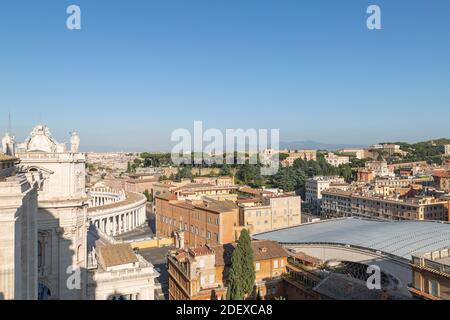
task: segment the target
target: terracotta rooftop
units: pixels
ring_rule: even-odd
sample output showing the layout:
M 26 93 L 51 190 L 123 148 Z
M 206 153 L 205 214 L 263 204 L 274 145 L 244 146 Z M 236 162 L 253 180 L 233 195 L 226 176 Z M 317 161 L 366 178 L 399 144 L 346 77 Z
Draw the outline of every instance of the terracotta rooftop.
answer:
M 99 254 L 103 263 L 105 267 L 110 267 L 138 262 L 138 260 L 130 245 L 131 244 L 115 244 L 113 245 L 107 245 L 99 248 Z
M 185 185 L 174 189 L 174 191 L 188 192 L 198 190 L 202 190 L 207 189 L 214 190 L 233 189 L 237 189 L 237 186 L 218 186 L 213 184 L 205 183 L 190 183 Z
M 308 255 L 302 252 L 299 252 L 295 253 L 290 254 L 297 259 L 313 265 L 319 265 L 323 263 L 323 261 L 315 257 L 311 256 Z
M 205 255 L 214 254 L 214 251 L 208 247 L 207 246 L 204 246 L 202 247 L 193 248 L 189 249 L 189 251 L 190 253 L 195 256 L 200 256 Z
M 262 199 L 258 197 L 253 197 L 255 198 L 239 198 L 237 201 L 238 204 L 243 203 L 257 203 L 262 201 Z
M 213 200 L 209 200 L 201 203 L 197 203 L 193 205 L 197 208 L 198 208 L 221 213 L 222 212 L 227 212 L 232 211 L 238 208 L 236 204 L 233 201 L 229 200 L 219 201 Z
M 287 252 L 279 243 L 275 241 L 265 240 L 261 241 L 253 240 L 252 245 L 254 257 L 254 261 L 259 261 L 277 258 L 285 257 L 289 256 Z M 223 266 L 231 264 L 231 260 L 232 254 L 237 244 L 238 243 L 231 243 L 217 246 L 213 246 L 211 249 L 215 250 L 216 258 L 215 256 L 217 266 Z
M 263 189 L 257 189 L 249 187 L 243 187 L 239 189 L 240 192 L 249 194 L 256 195 L 268 194 L 272 194 L 274 193 Z
M 157 178 L 149 178 L 145 179 L 129 179 L 128 178 L 127 183 L 136 184 L 142 183 L 155 182 L 159 181 L 159 179 Z
M 170 203 L 174 206 L 184 208 L 190 209 L 194 209 L 195 207 L 191 202 L 185 201 L 179 201 L 175 202 Z
M 171 200 L 177 200 L 177 198 L 175 194 L 169 192 L 165 192 L 155 196 L 157 198 L 170 201 Z
M 450 178 L 450 171 L 442 170 L 435 170 L 432 175 L 433 177 L 446 178 Z

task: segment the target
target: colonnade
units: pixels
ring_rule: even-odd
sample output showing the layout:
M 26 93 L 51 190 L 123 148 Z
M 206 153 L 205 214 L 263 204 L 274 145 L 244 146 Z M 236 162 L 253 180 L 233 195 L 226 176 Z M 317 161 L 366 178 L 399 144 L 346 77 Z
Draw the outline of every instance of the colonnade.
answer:
M 111 236 L 113 236 L 130 231 L 141 225 L 145 223 L 146 219 L 146 209 L 145 203 L 138 208 L 130 210 L 125 212 L 121 212 L 109 215 L 96 218 L 95 216 L 91 218 L 92 223 L 99 229 Z

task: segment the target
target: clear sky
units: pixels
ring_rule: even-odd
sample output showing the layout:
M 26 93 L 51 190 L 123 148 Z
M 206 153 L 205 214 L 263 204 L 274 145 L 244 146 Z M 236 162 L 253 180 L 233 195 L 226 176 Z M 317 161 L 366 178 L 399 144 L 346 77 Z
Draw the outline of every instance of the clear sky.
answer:
M 11 111 L 14 132 L 21 141 L 42 118 L 58 140 L 68 140 L 68 133 L 75 128 L 80 133 L 83 150 L 156 150 L 170 148 L 170 133 L 177 128 L 193 128 L 193 120 L 202 120 L 206 128 L 280 128 L 281 141 L 312 140 L 328 143 L 364 144 L 391 140 L 413 141 L 450 136 L 450 0 L 341 0 L 70 0 L 1 0 L 0 5 L 0 130 L 6 131 L 8 111 Z M 379 4 L 382 14 L 382 30 L 371 31 L 366 28 L 366 10 L 369 4 Z M 66 28 L 66 7 L 71 4 L 80 5 L 82 14 L 82 29 L 71 31 Z

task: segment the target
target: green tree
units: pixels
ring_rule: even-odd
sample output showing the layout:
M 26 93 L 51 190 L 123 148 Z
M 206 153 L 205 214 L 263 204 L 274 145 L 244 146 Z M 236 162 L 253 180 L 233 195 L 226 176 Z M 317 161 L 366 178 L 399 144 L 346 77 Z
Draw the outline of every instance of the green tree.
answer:
M 241 184 L 246 184 L 257 188 L 262 186 L 264 182 L 260 172 L 260 166 L 258 165 L 251 165 L 247 163 L 240 166 L 239 169 L 236 174 L 236 177 Z
M 242 229 L 237 245 L 232 255 L 231 264 L 229 275 L 229 287 L 227 293 L 227 300 L 243 300 L 245 297 L 253 292 L 255 280 L 255 273 L 253 261 L 253 251 L 250 237 L 247 229 Z
M 192 172 L 192 168 L 191 166 L 187 166 L 185 167 L 181 167 L 179 168 L 177 173 L 173 178 L 173 180 L 180 182 L 183 179 L 192 179 L 193 177 Z
M 151 194 L 149 192 L 147 188 L 143 193 L 145 197 L 146 197 L 148 202 L 153 202 L 153 198 Z
M 221 176 L 231 176 L 232 174 L 230 166 L 228 164 L 224 164 L 221 168 L 219 174 Z

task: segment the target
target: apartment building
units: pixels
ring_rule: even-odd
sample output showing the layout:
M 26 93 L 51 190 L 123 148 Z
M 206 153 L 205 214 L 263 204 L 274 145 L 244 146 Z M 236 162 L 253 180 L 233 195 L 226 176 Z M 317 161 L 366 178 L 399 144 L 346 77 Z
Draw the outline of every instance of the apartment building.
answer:
M 340 185 L 345 186 L 349 186 L 345 182 L 344 178 L 337 176 L 317 176 L 306 180 L 305 187 L 305 201 L 311 204 L 315 204 L 319 203 L 322 198 L 322 191 L 327 190 L 330 186 L 337 187 Z
M 286 159 L 281 162 L 282 166 L 292 166 L 295 160 L 300 159 L 302 159 L 306 161 L 316 161 L 317 159 L 317 151 L 315 150 L 280 150 L 280 153 L 288 154 L 289 155 Z
M 397 178 L 386 177 L 384 178 L 377 178 L 373 181 L 373 185 L 375 186 L 379 186 L 396 187 L 403 188 L 407 187 L 411 185 L 421 185 L 426 186 L 431 185 L 433 181 L 432 177 L 426 176 L 422 177 L 411 177 L 403 178 L 405 177 Z
M 340 167 L 338 166 L 346 164 L 350 163 L 350 158 L 347 156 L 340 156 L 333 153 L 328 153 L 325 157 L 326 162 L 335 167 Z
M 444 155 L 450 155 L 450 144 L 446 144 L 445 146 L 444 144 Z
M 142 193 L 147 190 L 150 194 L 153 194 L 154 185 L 159 182 L 159 175 L 150 174 L 146 173 L 139 173 L 134 174 L 130 174 L 128 179 L 124 183 L 124 187 L 125 191 L 131 192 Z
M 435 170 L 432 174 L 433 179 L 434 183 L 434 187 L 439 190 L 446 191 L 444 192 L 449 192 L 450 190 L 450 171 L 442 170 Z
M 383 144 L 383 151 L 384 151 L 391 157 L 396 155 L 400 155 L 402 156 L 407 154 L 406 152 L 402 151 L 400 145 L 392 144 Z
M 410 198 L 402 200 L 389 197 L 379 196 L 374 195 L 352 190 L 347 190 L 329 189 L 322 192 L 322 212 L 334 217 L 357 216 L 375 217 L 377 218 L 395 220 L 430 220 L 449 221 L 449 201 L 432 197 Z
M 194 183 L 201 184 L 209 184 L 219 186 L 233 186 L 234 184 L 234 177 L 230 176 L 221 176 L 219 177 L 195 177 L 193 180 Z
M 407 154 L 407 152 L 401 150 L 401 149 L 400 145 L 392 144 L 376 144 L 372 145 L 368 148 L 371 149 L 382 150 L 387 156 L 392 157 L 396 155 L 400 155 L 403 156 Z
M 361 159 L 368 158 L 369 156 L 369 151 L 366 149 L 355 149 L 352 148 L 348 149 L 341 149 L 337 150 L 338 153 L 344 155 L 351 157 L 356 157 L 354 158 Z
M 376 177 L 386 177 L 390 176 L 393 177 L 395 176 L 394 172 L 394 168 L 393 166 L 389 166 L 386 161 L 367 161 L 365 165 L 366 169 L 372 170 L 373 172 Z
M 280 229 L 300 225 L 301 223 L 301 200 L 300 196 L 283 195 L 279 196 L 255 198 L 238 200 L 240 225 L 249 230 L 250 234 L 255 234 Z
M 232 254 L 236 246 L 236 242 L 224 245 L 195 247 L 185 250 L 173 251 L 168 257 L 169 289 L 169 300 L 220 300 L 226 296 Z M 255 280 L 255 288 L 253 296 L 259 294 L 264 299 L 272 299 L 283 294 L 283 284 L 281 276 L 286 272 L 287 258 L 287 253 L 276 241 L 252 241 L 252 245 L 254 258 Z
M 416 298 L 428 300 L 450 300 L 450 248 L 445 248 L 439 251 L 413 254 L 412 261 L 412 267 L 413 277 L 412 275 L 413 282 L 409 289 L 410 291 Z
M 369 183 L 373 181 L 375 177 L 375 174 L 373 170 L 366 168 L 359 168 L 357 172 L 357 180 L 358 182 Z
M 239 224 L 239 209 L 235 203 L 229 200 L 219 201 L 210 199 L 193 201 L 189 200 L 178 200 L 176 195 L 171 193 L 165 193 L 156 196 L 155 200 L 156 228 L 156 235 L 159 237 L 175 237 L 175 241 L 178 247 L 188 247 L 206 245 L 204 244 L 215 245 L 229 243 L 236 240 L 236 235 L 235 231 Z
M 200 200 L 207 196 L 209 199 L 220 200 L 230 200 L 237 201 L 237 194 L 238 186 L 234 185 L 215 185 L 207 183 L 189 183 L 182 186 L 175 188 L 171 189 L 171 192 L 175 194 L 179 200 Z

